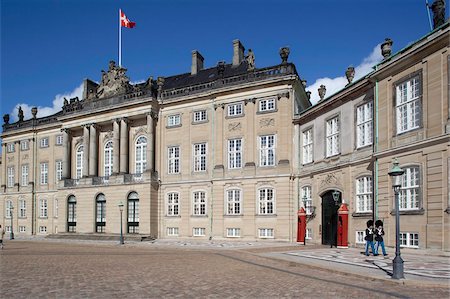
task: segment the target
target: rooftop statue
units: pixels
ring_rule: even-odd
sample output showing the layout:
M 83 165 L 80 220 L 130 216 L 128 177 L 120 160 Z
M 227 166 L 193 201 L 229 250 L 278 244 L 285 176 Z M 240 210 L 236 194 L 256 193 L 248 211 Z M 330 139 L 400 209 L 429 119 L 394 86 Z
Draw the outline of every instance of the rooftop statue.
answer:
M 445 22 L 445 1 L 443 0 L 435 0 L 431 6 L 429 6 L 431 9 L 433 13 L 433 27 L 434 29 L 444 24 Z
M 130 86 L 129 79 L 126 75 L 126 69 L 116 65 L 114 61 L 110 61 L 108 71 L 102 70 L 102 79 L 100 85 L 98 86 L 96 96 L 99 98 L 103 98 L 125 93 L 130 90 Z
M 248 65 L 247 70 L 254 70 L 255 68 L 255 56 L 252 50 L 250 48 L 246 57 L 247 65 Z
M 24 120 L 24 114 L 22 109 L 21 106 L 19 106 L 18 111 L 18 117 L 20 122 Z

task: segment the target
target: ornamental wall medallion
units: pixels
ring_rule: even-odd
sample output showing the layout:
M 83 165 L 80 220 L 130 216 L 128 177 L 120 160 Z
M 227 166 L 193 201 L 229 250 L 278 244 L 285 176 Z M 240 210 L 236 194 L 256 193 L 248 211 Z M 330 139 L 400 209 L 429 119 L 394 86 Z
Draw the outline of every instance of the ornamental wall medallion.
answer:
M 113 135 L 114 136 L 112 131 L 108 131 L 104 138 L 104 141 L 113 139 Z
M 8 157 L 8 162 L 13 162 L 14 161 L 14 157 Z
M 267 127 L 271 127 L 275 126 L 275 119 L 273 118 L 262 118 L 259 123 L 260 124 L 260 128 Z
M 22 156 L 22 160 L 24 160 L 28 159 L 28 154 L 26 154 Z
M 329 173 L 331 174 L 327 174 L 325 178 L 322 180 L 320 185 L 322 189 L 326 187 L 332 187 L 341 186 L 341 184 L 339 180 L 334 173 Z
M 241 123 L 239 122 L 235 122 L 233 123 L 229 123 L 228 125 L 228 129 L 230 132 L 233 131 L 240 131 L 241 129 Z

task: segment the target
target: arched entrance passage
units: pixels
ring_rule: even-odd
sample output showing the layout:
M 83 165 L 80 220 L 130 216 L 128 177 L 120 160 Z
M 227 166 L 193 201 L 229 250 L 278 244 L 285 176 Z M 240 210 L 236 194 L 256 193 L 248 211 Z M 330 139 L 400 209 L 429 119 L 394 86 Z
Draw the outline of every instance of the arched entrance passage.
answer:
M 338 226 L 337 224 L 338 214 L 337 212 L 341 203 L 341 193 L 337 190 L 329 190 L 321 196 L 322 198 L 322 244 L 327 245 L 333 246 L 337 246 L 337 230 Z

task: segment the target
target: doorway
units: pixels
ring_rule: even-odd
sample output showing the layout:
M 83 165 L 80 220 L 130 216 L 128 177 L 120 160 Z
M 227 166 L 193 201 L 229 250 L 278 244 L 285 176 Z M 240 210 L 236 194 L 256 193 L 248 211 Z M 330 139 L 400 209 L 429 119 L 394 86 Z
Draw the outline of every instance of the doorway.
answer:
M 336 190 L 330 190 L 322 195 L 322 244 L 324 245 L 337 246 L 337 228 L 338 210 L 340 206 L 341 202 L 341 193 Z M 334 198 L 333 194 L 334 192 L 337 200 L 336 202 Z

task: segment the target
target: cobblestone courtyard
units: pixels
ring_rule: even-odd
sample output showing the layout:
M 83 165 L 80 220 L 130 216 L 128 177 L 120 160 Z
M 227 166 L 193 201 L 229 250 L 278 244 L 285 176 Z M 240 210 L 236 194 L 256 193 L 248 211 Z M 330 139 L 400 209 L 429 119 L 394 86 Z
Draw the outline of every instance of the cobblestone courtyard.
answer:
M 128 244 L 121 246 L 113 243 L 99 244 L 94 243 L 17 241 L 7 243 L 5 249 L 0 252 L 0 286 L 2 298 L 109 298 L 214 297 L 218 298 L 233 297 L 265 298 L 286 297 L 319 298 L 388 298 L 392 297 L 405 298 L 448 298 L 450 289 L 442 287 L 405 285 L 401 283 L 370 279 L 307 266 L 298 263 L 266 257 L 262 254 L 281 249 L 271 248 L 254 250 L 248 249 L 179 248 L 142 246 Z

